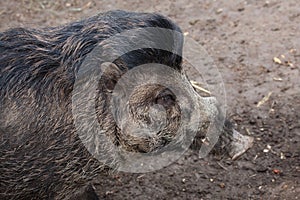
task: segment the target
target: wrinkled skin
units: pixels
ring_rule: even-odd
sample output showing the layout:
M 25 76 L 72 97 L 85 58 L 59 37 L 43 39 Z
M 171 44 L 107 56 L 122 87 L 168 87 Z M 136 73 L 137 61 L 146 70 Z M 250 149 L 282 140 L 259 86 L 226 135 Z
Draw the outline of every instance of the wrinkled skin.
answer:
M 95 159 L 86 148 L 76 133 L 76 129 L 74 125 L 74 117 L 81 117 L 72 115 L 72 100 L 73 88 L 78 71 L 85 57 L 98 45 L 103 45 L 105 49 L 118 49 L 131 44 L 115 43 L 101 43 L 107 38 L 118 33 L 135 28 L 152 27 L 159 27 L 181 32 L 179 28 L 167 18 L 156 14 L 131 13 L 122 11 L 112 11 L 61 27 L 45 28 L 40 30 L 19 28 L 0 33 L 0 170 L 0 199 L 74 199 L 78 198 L 87 199 L 97 199 L 94 190 L 88 183 L 100 172 L 106 171 L 107 166 L 117 165 L 115 152 L 100 141 L 91 139 L 95 150 L 100 146 L 104 151 L 111 152 L 112 159 L 101 162 Z M 147 125 L 159 122 L 159 110 L 163 109 L 166 113 L 166 126 L 157 134 L 148 136 L 132 134 L 133 127 L 129 124 L 124 124 L 123 128 L 118 126 L 109 107 L 112 96 L 112 91 L 121 76 L 131 69 L 139 65 L 147 63 L 157 63 L 169 66 L 178 72 L 182 78 L 182 83 L 186 89 L 199 103 L 199 107 L 208 122 L 219 114 L 216 105 L 198 95 L 183 73 L 181 64 L 182 60 L 181 56 L 161 50 L 149 48 L 130 52 L 120 57 L 110 64 L 99 81 L 95 103 L 97 118 L 97 122 L 90 121 L 98 124 L 112 143 L 119 148 L 129 151 L 146 153 L 155 151 L 170 143 L 175 138 L 183 110 L 178 105 L 177 98 L 169 89 L 158 84 L 147 85 L 135 89 L 128 104 L 131 115 L 131 120 Z M 171 35 L 167 37 L 179 53 L 182 49 L 183 38 L 176 38 Z M 199 139 L 204 137 L 199 131 Z M 200 125 L 199 130 L 204 129 Z

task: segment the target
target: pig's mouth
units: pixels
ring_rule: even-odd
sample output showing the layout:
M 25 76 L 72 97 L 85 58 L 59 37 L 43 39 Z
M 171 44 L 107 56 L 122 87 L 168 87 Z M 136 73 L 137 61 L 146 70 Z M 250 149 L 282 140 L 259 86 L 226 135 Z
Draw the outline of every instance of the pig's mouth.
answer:
M 251 148 L 253 144 L 253 137 L 249 136 L 243 135 L 234 129 L 230 127 L 224 127 L 224 128 L 217 142 L 212 150 L 212 154 L 219 155 L 228 155 L 233 161 L 239 157 L 244 154 L 247 150 Z M 160 137 L 156 142 L 152 140 L 141 142 L 133 146 L 129 149 L 132 151 L 143 153 L 157 152 L 172 142 L 174 138 L 166 136 L 164 137 Z M 202 145 L 207 145 L 206 143 L 207 141 L 205 137 L 198 137 L 196 136 L 193 143 L 191 147 L 195 148 L 195 143 Z M 197 145 L 196 149 L 198 149 Z
M 160 152 L 164 148 L 176 139 L 170 135 L 168 135 L 162 131 L 161 131 L 157 133 L 157 137 L 142 137 L 136 138 L 138 137 L 133 138 L 133 136 L 130 140 L 126 141 L 126 144 L 123 144 L 123 149 L 125 146 L 126 151 L 142 153 L 156 153 Z
M 243 135 L 234 129 L 230 121 L 229 120 L 225 120 L 224 124 L 220 131 L 221 132 L 218 138 L 218 140 L 211 150 L 211 153 L 215 155 L 226 155 L 230 157 L 230 158 L 234 160 L 243 155 L 246 151 L 252 147 L 254 138 L 250 136 Z M 210 123 L 216 123 L 214 122 L 205 122 L 199 129 L 199 130 L 191 146 L 191 148 L 195 150 L 199 150 L 199 157 L 202 157 L 203 152 L 201 152 L 201 146 L 204 145 L 209 146 L 210 140 L 206 135 L 210 126 L 213 125 Z

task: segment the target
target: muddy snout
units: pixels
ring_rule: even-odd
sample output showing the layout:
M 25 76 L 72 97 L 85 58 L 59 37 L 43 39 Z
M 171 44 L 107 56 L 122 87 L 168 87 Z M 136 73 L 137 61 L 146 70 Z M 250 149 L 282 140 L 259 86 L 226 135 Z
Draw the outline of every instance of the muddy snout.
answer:
M 199 130 L 197 134 L 191 147 L 195 149 L 199 150 L 199 158 L 204 157 L 211 152 L 215 154 L 226 154 L 233 159 L 237 158 L 247 151 L 253 144 L 253 138 L 249 136 L 243 135 L 234 129 L 232 124 L 224 115 L 216 98 L 214 97 L 204 97 L 198 96 L 198 100 L 202 106 L 202 108 L 200 112 L 202 121 L 200 123 Z

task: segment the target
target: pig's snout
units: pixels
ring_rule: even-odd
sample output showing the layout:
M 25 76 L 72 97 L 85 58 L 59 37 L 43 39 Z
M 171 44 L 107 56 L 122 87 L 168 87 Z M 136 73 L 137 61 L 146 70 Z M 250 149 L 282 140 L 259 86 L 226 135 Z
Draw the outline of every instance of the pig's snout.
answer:
M 215 97 L 204 97 L 198 96 L 198 100 L 202 106 L 200 106 L 201 120 L 198 133 L 197 134 L 192 145 L 192 148 L 200 149 L 199 152 L 199 157 L 203 158 L 211 151 L 217 154 L 224 153 L 228 155 L 233 159 L 237 158 L 247 151 L 248 149 L 252 147 L 253 141 L 253 137 L 243 135 L 234 129 L 232 124 L 225 117 L 220 107 L 220 105 Z

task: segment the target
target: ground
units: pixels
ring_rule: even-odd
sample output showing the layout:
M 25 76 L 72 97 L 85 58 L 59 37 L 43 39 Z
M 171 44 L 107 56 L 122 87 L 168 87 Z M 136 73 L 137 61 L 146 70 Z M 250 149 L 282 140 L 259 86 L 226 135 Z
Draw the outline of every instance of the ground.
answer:
M 171 0 L 166 1 L 148 0 L 121 1 L 116 0 L 106 1 L 72 0 L 48 1 L 44 0 L 1 0 L 0 5 L 0 32 L 12 27 L 24 26 L 29 27 L 38 27 L 58 25 L 90 16 L 107 10 L 118 9 L 137 11 L 157 12 L 166 15 L 178 24 L 186 34 L 202 45 L 215 62 L 222 75 L 227 95 L 227 115 L 236 122 L 238 130 L 243 134 L 253 136 L 255 140 L 253 147 L 239 159 L 233 161 L 227 158 L 208 157 L 203 159 L 199 159 L 196 152 L 191 150 L 170 166 L 155 172 L 142 174 L 114 173 L 100 176 L 94 181 L 97 192 L 102 199 L 289 199 L 300 199 L 300 85 L 299 81 L 300 61 L 300 4 L 298 0 L 275 0 L 263 1 L 247 0 L 243 1 L 227 0 L 214 1 L 206 0 L 199 1 Z

